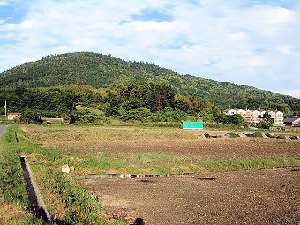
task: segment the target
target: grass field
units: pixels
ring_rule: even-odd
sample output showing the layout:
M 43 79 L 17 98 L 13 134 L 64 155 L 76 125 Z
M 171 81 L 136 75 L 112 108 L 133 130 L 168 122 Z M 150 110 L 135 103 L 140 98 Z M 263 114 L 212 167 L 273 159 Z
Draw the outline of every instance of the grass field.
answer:
M 79 185 L 73 177 L 90 174 L 161 174 L 200 173 L 212 171 L 223 171 L 296 166 L 300 166 L 300 140 L 289 140 L 254 138 L 204 139 L 197 139 L 197 131 L 185 131 L 178 128 L 159 127 L 144 128 L 131 126 L 123 127 L 76 126 L 70 125 L 10 125 L 1 140 L 2 151 L 0 156 L 9 162 L 13 157 L 15 164 L 18 164 L 19 156 L 25 154 L 31 165 L 51 216 L 58 223 L 81 224 L 126 224 L 122 221 L 107 222 L 100 218 L 103 213 L 97 198 L 89 193 Z M 22 214 L 27 212 L 23 210 L 27 205 L 23 184 L 14 184 L 11 180 L 3 181 L 20 187 L 20 196 L 8 188 L 7 193 L 2 192 L 3 199 L 11 199 L 11 204 L 6 205 L 3 200 L 0 204 L 5 204 L 3 208 L 12 207 L 18 211 L 18 207 L 23 207 Z M 66 164 L 75 169 L 68 174 L 62 174 L 61 167 Z M 19 167 L 8 165 L 16 174 L 20 174 Z

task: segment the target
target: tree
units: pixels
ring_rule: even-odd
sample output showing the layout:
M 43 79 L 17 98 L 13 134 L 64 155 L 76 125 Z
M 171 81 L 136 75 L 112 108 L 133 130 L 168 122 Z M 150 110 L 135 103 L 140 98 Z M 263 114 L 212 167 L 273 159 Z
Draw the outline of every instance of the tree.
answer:
M 157 84 L 150 82 L 134 82 L 129 85 L 120 89 L 118 94 L 119 94 L 120 101 L 123 102 L 135 100 L 136 102 L 137 98 L 139 101 L 144 103 L 144 107 L 148 108 L 149 109 L 153 112 L 155 112 L 163 109 L 166 107 L 170 107 L 174 106 L 175 94 L 174 90 L 172 89 L 170 85 L 162 84 Z
M 141 107 L 136 109 L 126 110 L 122 107 L 120 107 L 118 111 L 118 112 L 120 115 L 119 117 L 124 120 L 135 120 L 144 121 L 147 117 L 151 115 L 151 114 L 150 110 L 144 107 Z
M 245 118 L 241 115 L 239 114 L 235 114 L 228 117 L 230 118 L 229 120 L 231 124 L 239 125 L 241 126 L 245 124 L 246 122 Z
M 148 119 L 154 122 L 178 122 L 182 121 L 186 119 L 187 115 L 186 113 L 178 109 L 174 109 L 170 107 L 167 107 L 162 110 L 156 112 Z
M 274 118 L 271 118 L 271 115 L 267 113 L 266 113 L 261 117 L 260 115 L 261 120 L 258 124 L 257 127 L 264 129 L 268 129 L 274 125 Z
M 43 122 L 39 113 L 38 112 L 31 109 L 27 109 L 25 110 L 24 110 L 20 117 L 20 121 L 22 122 L 29 123 L 33 122 L 36 123 L 43 123 Z

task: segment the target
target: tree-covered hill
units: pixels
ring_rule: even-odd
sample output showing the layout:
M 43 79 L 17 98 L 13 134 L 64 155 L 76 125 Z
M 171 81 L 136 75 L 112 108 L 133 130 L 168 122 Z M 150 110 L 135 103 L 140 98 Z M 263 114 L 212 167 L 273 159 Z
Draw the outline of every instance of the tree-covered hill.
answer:
M 295 112 L 300 111 L 300 100 L 292 97 L 258 89 L 254 87 L 243 85 L 238 85 L 227 82 L 219 82 L 190 75 L 181 75 L 171 70 L 152 64 L 141 62 L 132 62 L 105 55 L 88 52 L 78 52 L 44 57 L 42 59 L 35 62 L 26 63 L 15 67 L 0 74 L 0 84 L 2 88 L 20 87 L 24 88 L 47 87 L 73 84 L 90 85 L 96 88 L 119 88 L 130 84 L 135 81 L 145 81 L 162 84 L 169 84 L 175 90 L 176 94 L 186 96 L 196 96 L 213 103 L 217 105 L 221 108 L 237 107 L 238 108 L 265 108 L 281 110 L 287 112 L 291 111 Z

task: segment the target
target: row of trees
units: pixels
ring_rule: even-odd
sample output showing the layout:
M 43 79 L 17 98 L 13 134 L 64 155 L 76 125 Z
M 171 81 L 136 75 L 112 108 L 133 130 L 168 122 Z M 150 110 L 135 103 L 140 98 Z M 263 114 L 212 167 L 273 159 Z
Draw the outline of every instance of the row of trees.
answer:
M 107 120 L 108 117 L 112 117 L 127 121 L 132 120 L 158 122 L 170 122 L 186 120 L 196 121 L 201 120 L 206 122 L 217 123 L 243 125 L 246 123 L 244 118 L 239 115 L 228 116 L 223 114 L 221 109 L 211 103 L 206 101 L 199 97 L 191 96 L 176 95 L 174 88 L 168 84 L 159 84 L 151 82 L 134 82 L 129 85 L 118 89 L 97 89 L 91 86 L 83 85 L 56 86 L 54 87 L 29 89 L 20 88 L 14 89 L 4 89 L 0 91 L 0 104 L 3 115 L 4 113 L 4 102 L 7 101 L 9 112 L 21 112 L 23 121 L 28 122 L 32 120 L 38 121 L 40 117 L 64 117 L 72 123 L 78 122 L 94 123 L 100 120 Z M 90 110 L 76 110 L 78 105 L 92 109 L 97 109 L 99 113 L 94 113 Z

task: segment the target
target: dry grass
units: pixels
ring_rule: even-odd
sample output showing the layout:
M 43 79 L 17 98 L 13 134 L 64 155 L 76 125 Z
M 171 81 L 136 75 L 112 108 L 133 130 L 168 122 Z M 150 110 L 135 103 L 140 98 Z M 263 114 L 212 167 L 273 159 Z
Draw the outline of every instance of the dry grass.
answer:
M 5 202 L 1 197 L 0 202 L 0 224 L 8 224 L 6 225 L 12 224 L 10 225 L 17 224 L 34 224 L 32 223 L 39 224 L 44 224 L 43 221 L 39 221 L 34 219 L 33 215 L 27 211 L 10 202 L 9 203 L 6 199 Z

